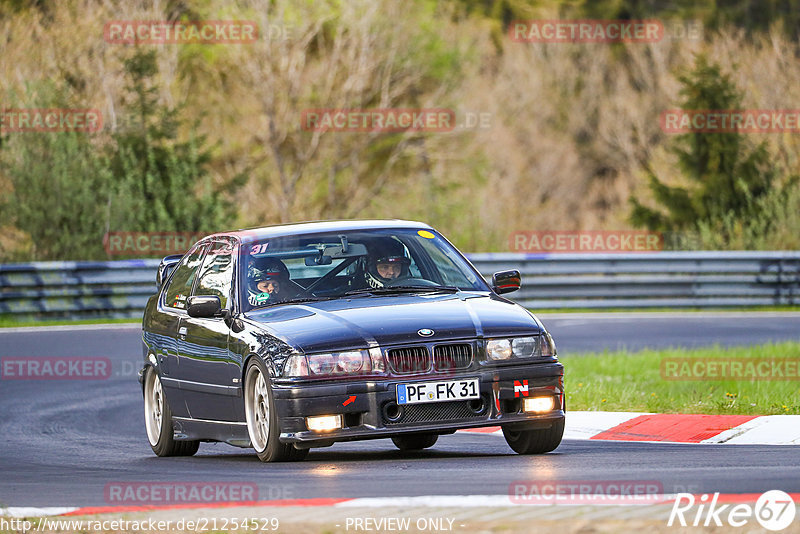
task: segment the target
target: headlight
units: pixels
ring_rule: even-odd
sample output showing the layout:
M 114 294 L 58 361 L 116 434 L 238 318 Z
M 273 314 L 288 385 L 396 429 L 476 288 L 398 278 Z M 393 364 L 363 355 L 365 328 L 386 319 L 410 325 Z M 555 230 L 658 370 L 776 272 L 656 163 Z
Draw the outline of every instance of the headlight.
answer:
M 334 370 L 336 363 L 336 357 L 332 354 L 318 354 L 307 356 L 309 369 L 311 373 L 316 375 L 329 374 Z
M 556 357 L 556 350 L 552 337 L 547 333 L 537 336 L 530 336 L 507 339 L 497 339 L 489 340 L 486 345 L 487 357 L 491 360 L 506 360 L 520 358 L 552 358 Z
M 512 351 L 515 358 L 522 358 L 532 357 L 536 354 L 538 337 L 522 337 L 512 339 Z
M 511 358 L 512 352 L 511 342 L 507 339 L 497 339 L 487 341 L 486 349 L 488 357 L 493 360 L 506 360 Z
M 347 351 L 336 353 L 328 353 L 304 355 L 297 354 L 290 357 L 286 362 L 282 377 L 317 377 L 362 374 L 382 373 L 384 371 L 383 356 L 378 347 L 368 350 Z
M 344 373 L 354 373 L 360 371 L 364 365 L 364 355 L 359 351 L 351 351 L 347 352 L 339 353 L 337 359 L 337 371 L 340 371 Z

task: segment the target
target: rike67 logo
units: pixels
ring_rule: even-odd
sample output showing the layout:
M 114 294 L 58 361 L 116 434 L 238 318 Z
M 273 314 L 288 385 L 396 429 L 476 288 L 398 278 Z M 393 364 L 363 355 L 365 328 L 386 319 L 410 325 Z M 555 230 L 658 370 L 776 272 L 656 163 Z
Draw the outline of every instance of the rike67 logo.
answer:
M 780 531 L 792 524 L 796 514 L 795 503 L 790 495 L 780 490 L 770 490 L 759 496 L 754 506 L 747 504 L 719 504 L 720 493 L 714 493 L 709 502 L 709 494 L 701 495 L 698 502 L 694 495 L 687 493 L 678 493 L 670 514 L 667 525 L 672 526 L 676 519 L 681 526 L 723 526 L 742 527 L 754 518 L 763 528 L 772 531 Z

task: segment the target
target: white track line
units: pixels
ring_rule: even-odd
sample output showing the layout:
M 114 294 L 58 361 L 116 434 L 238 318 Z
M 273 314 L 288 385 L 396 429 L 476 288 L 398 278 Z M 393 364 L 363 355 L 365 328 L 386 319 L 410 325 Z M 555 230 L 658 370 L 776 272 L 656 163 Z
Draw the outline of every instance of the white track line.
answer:
M 40 508 L 34 507 L 9 507 L 7 508 L 0 508 L 0 516 L 19 518 L 32 517 L 39 517 L 60 515 L 72 512 L 79 509 L 76 507 L 44 507 Z
M 541 506 L 566 505 L 598 505 L 627 506 L 653 505 L 668 502 L 676 498 L 676 494 L 653 494 L 629 496 L 610 495 L 578 495 L 574 496 L 564 495 L 549 495 L 528 497 L 522 496 L 515 498 L 506 493 L 505 495 L 443 495 L 399 497 L 356 498 L 332 505 L 337 508 L 387 508 L 394 507 L 402 509 L 416 508 L 442 508 L 511 507 L 536 505 Z

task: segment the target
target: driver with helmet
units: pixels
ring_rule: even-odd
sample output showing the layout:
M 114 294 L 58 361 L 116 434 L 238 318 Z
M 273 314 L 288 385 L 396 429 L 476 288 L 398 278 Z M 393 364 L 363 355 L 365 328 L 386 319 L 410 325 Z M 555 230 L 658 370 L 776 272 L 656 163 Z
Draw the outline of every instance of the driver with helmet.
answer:
M 384 287 L 393 280 L 410 276 L 409 268 L 411 263 L 410 259 L 405 255 L 405 249 L 402 243 L 394 239 L 389 239 L 381 242 L 371 247 L 368 255 L 364 275 L 365 280 L 368 286 L 376 289 Z
M 291 284 L 288 270 L 283 262 L 276 258 L 257 258 L 250 261 L 247 272 L 248 284 L 248 301 L 251 306 L 259 306 L 284 300 L 291 297 Z

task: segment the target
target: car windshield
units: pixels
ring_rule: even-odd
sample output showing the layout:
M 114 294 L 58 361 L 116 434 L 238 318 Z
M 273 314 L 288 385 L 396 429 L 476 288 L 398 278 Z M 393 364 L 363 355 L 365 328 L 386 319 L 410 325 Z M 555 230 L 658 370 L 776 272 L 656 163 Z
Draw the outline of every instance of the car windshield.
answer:
M 279 237 L 250 241 L 242 247 L 242 300 L 246 309 L 250 309 L 288 302 L 304 302 L 329 299 L 344 296 L 472 290 L 470 291 L 489 291 L 487 284 L 445 239 L 433 231 L 412 229 L 382 229 L 376 230 L 344 231 Z

